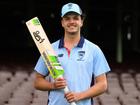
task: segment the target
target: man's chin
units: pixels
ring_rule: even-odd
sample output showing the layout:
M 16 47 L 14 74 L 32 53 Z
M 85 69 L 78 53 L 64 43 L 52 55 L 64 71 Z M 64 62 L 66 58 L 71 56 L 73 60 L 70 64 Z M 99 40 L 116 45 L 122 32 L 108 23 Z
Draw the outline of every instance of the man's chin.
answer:
M 69 32 L 70 35 L 74 35 L 78 33 L 76 32 Z

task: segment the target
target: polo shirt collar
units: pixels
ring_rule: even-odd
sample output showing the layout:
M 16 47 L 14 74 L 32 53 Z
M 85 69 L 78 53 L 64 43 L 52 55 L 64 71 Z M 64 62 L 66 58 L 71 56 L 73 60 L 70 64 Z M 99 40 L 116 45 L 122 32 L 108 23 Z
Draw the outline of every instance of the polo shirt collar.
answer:
M 76 47 L 82 48 L 84 43 L 84 38 L 85 37 L 81 36 L 80 40 Z M 59 44 L 59 48 L 64 48 L 64 38 L 63 36 L 60 40 Z

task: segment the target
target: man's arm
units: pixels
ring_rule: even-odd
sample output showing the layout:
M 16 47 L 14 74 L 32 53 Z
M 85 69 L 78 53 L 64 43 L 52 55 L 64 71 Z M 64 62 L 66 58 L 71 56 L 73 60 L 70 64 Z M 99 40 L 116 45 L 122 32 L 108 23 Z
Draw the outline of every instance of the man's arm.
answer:
M 103 93 L 107 90 L 107 82 L 106 75 L 104 74 L 101 75 L 96 77 L 95 79 L 95 83 L 92 87 L 85 91 L 78 93 L 70 92 L 65 95 L 67 100 L 70 102 L 75 101 L 77 101 L 85 99 L 94 97 L 99 95 Z
M 50 82 L 44 78 L 46 77 L 38 73 L 36 73 L 36 79 L 35 77 L 34 87 L 39 90 L 45 91 L 49 91 L 57 89 L 61 89 L 65 87 L 66 85 L 66 81 L 63 79 L 59 78 L 57 79 L 53 82 Z
M 97 96 L 103 93 L 107 90 L 107 82 L 106 75 L 104 74 L 101 75 L 96 77 L 95 80 L 95 84 L 89 89 L 88 90 L 81 93 L 81 99 L 89 98 Z

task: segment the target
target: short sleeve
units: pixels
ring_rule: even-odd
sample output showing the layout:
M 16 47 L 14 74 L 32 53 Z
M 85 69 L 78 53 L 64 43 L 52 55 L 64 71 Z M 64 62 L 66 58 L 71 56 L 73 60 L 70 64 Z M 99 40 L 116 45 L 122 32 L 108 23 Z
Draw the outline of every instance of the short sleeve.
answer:
M 48 70 L 46 65 L 42 57 L 40 55 L 40 58 L 39 58 L 35 67 L 34 70 L 41 74 L 45 76 L 48 74 Z
M 104 73 L 106 73 L 110 71 L 110 68 L 106 59 L 103 53 L 99 47 L 95 47 L 97 48 L 94 52 L 95 54 L 93 59 L 93 63 L 94 67 L 93 65 L 94 71 L 93 70 L 94 74 L 95 77 L 100 75 Z

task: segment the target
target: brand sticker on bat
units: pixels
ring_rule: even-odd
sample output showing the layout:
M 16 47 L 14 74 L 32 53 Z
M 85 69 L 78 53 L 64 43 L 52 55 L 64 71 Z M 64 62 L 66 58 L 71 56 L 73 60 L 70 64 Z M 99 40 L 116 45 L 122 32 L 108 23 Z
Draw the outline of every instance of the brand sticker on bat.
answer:
M 42 38 L 41 37 L 39 34 L 41 33 L 39 31 L 35 31 L 34 33 L 33 31 L 33 34 L 36 40 L 41 43 L 46 39 Z

